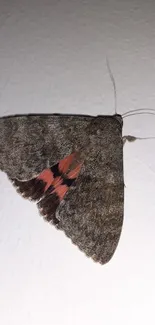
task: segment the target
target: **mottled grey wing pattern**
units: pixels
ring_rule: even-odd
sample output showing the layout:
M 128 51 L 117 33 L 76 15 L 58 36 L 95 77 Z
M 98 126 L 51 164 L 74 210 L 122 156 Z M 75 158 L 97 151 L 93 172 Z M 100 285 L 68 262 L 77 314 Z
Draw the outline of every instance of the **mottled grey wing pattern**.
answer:
M 0 119 L 0 135 L 1 139 L 0 148 L 0 169 L 7 173 L 10 178 L 27 181 L 32 179 L 44 169 L 55 164 L 61 159 L 70 154 L 76 149 L 83 148 L 85 161 L 83 167 L 74 187 L 71 187 L 68 193 L 57 209 L 56 214 L 56 218 L 59 222 L 57 226 L 64 231 L 69 238 L 84 252 L 95 260 L 103 264 L 109 261 L 113 254 L 117 246 L 122 227 L 124 202 L 123 161 L 122 120 L 121 116 L 101 116 L 96 118 L 87 116 L 47 115 L 5 117 Z
M 75 187 L 70 189 L 64 200 L 60 205 L 55 216 L 60 220 L 58 228 L 62 229 L 71 240 L 75 244 L 90 257 L 102 264 L 107 263 L 111 258 L 117 246 L 120 237 L 123 221 L 124 199 L 123 163 L 122 121 L 121 117 L 96 117 L 87 134 L 86 160 L 81 173 L 77 180 Z
M 0 169 L 8 174 L 9 178 L 16 178 L 19 180 L 29 180 L 38 175 L 44 169 L 55 164 L 73 151 L 74 146 L 76 142 L 82 144 L 86 135 L 85 129 L 93 118 L 89 116 L 63 115 L 24 115 L 22 116 L 12 116 L 0 118 Z

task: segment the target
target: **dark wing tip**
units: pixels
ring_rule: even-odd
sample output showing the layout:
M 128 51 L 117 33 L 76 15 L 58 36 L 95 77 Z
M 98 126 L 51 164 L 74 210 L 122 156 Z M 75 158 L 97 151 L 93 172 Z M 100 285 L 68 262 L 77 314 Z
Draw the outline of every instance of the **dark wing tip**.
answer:
M 56 217 L 56 212 L 58 205 L 59 207 L 60 201 L 58 195 L 54 192 L 50 194 L 46 194 L 44 198 L 37 203 L 38 208 L 40 213 L 44 218 L 46 221 L 55 225 L 58 225 L 59 221 Z
M 12 183 L 16 189 L 17 192 L 23 196 L 21 197 L 34 201 L 38 201 L 43 196 L 45 187 L 46 184 L 41 180 L 35 178 L 28 181 L 20 181 L 16 179 L 10 179 Z

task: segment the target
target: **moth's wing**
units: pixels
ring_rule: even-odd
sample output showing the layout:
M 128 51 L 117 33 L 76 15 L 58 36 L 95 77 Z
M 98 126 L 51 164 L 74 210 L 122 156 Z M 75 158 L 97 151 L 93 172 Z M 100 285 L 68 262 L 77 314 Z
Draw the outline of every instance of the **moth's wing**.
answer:
M 44 170 L 36 177 L 28 181 L 20 181 L 16 179 L 10 179 L 12 183 L 15 187 L 18 193 L 22 195 L 25 198 L 33 201 L 37 201 L 37 203 L 40 213 L 44 218 L 47 221 L 55 225 L 57 225 L 59 222 L 55 215 L 56 214 L 56 210 L 62 199 L 63 199 L 70 187 L 75 181 L 79 174 L 81 169 L 81 164 L 75 160 L 76 155 L 73 152 L 72 154 L 59 161 L 58 163 L 50 168 Z M 74 163 L 75 167 L 70 172 L 69 170 L 70 166 Z M 64 174 L 66 176 L 64 179 Z
M 81 170 L 81 168 L 82 164 L 77 161 L 76 160 L 74 152 L 73 154 L 60 161 L 58 165 L 59 166 L 58 173 L 64 173 L 59 175 L 61 176 L 56 177 L 52 184 L 45 193 L 44 197 L 37 203 L 39 210 L 40 214 L 44 217 L 45 220 L 57 226 L 58 226 L 59 222 L 59 220 L 56 216 L 56 211 L 61 201 L 62 201 L 69 190 L 73 185 L 75 182 Z M 74 167 L 70 170 L 69 169 L 72 163 L 74 163 Z
M 28 181 L 18 181 L 20 180 L 13 178 L 15 179 L 10 179 L 10 180 L 15 188 L 16 188 L 17 192 L 25 198 L 30 200 L 35 201 L 40 200 L 40 199 L 44 194 L 45 186 L 46 186 L 43 181 L 40 180 L 36 177 Z
M 57 209 L 56 216 L 60 221 L 59 226 L 72 241 L 75 244 L 86 254 L 102 264 L 107 263 L 113 255 L 117 246 L 121 232 L 123 220 L 124 198 L 123 163 L 122 120 L 118 117 L 97 117 L 88 134 L 88 144 L 86 148 L 86 154 L 87 158 L 84 166 L 76 182 L 76 186 L 69 191 L 66 196 Z
M 0 169 L 6 173 L 10 178 L 22 181 L 28 181 L 35 177 L 45 169 L 55 164 L 66 156 L 72 153 L 75 143 L 82 143 L 85 133 L 85 129 L 92 119 L 90 116 L 68 115 L 23 115 L 19 116 L 0 117 Z
M 10 179 L 10 180 L 18 193 L 19 194 L 24 198 L 32 201 L 36 201 L 40 211 L 41 212 L 42 207 L 44 207 L 44 211 L 43 211 L 42 215 L 45 214 L 45 219 L 51 223 L 55 225 L 57 225 L 59 221 L 56 217 L 56 210 L 60 202 L 59 197 L 53 193 L 52 196 L 49 190 L 49 187 L 51 190 L 53 182 L 54 179 L 50 169 L 45 169 L 43 172 L 36 177 L 28 181 L 20 181 L 16 179 Z
M 59 169 L 59 163 L 57 163 L 57 164 L 51 167 L 52 168 L 45 169 L 36 177 L 32 178 L 31 180 L 25 181 L 19 181 L 18 179 L 14 178 L 10 179 L 10 180 L 16 189 L 18 193 L 22 195 L 25 198 L 33 201 L 37 201 L 41 199 L 49 188 L 51 187 L 54 181 L 55 175 L 55 171 L 58 171 Z

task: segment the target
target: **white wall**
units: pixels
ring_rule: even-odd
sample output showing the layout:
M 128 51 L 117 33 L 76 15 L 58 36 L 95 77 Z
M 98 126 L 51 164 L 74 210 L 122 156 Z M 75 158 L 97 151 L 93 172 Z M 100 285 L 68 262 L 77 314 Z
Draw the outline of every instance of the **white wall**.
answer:
M 44 222 L 39 216 L 36 206 L 18 196 L 4 174 L 0 174 L 0 323 L 4 325 L 73 325 L 150 324 L 155 324 L 154 302 L 155 296 L 155 208 L 154 200 L 155 189 L 155 139 L 126 144 L 124 149 L 125 189 L 125 207 L 123 231 L 118 248 L 111 262 L 103 267 L 86 258 L 65 236 Z M 106 54 L 108 58 L 117 84 L 118 113 L 122 113 L 132 109 L 147 107 L 154 108 L 155 98 L 155 2 L 135 0 L 127 1 L 116 0 L 106 1 L 46 0 L 42 1 L 32 0 L 15 0 L 9 1 L 1 0 L 0 9 L 0 115 L 23 113 L 41 113 L 64 112 L 94 114 L 114 114 L 113 90 L 106 66 Z M 138 115 L 124 120 L 124 134 L 131 134 L 141 136 L 155 136 L 155 116 Z

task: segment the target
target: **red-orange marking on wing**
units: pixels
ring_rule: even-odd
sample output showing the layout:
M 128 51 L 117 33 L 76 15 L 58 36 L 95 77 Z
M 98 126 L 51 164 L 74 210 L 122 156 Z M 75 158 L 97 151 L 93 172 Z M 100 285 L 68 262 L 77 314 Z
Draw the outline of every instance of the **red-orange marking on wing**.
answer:
M 54 189 L 53 194 L 54 192 L 59 196 L 60 202 L 63 199 L 69 189 L 69 187 L 65 184 L 60 184 L 62 183 L 62 179 L 60 177 L 60 179 L 56 181 L 58 182 L 54 184 L 55 190 Z M 79 164 L 74 170 L 70 171 L 67 175 L 68 178 L 72 179 L 77 178 L 81 169 L 82 164 Z
M 77 178 L 80 172 L 82 165 L 83 164 L 78 164 L 76 168 L 71 171 L 67 174 L 68 178 L 72 179 Z
M 63 184 L 64 185 L 60 185 L 57 187 L 56 188 L 53 192 L 54 193 L 55 192 L 58 196 L 60 201 L 63 199 L 68 190 L 69 189 L 67 185 Z
M 68 186 L 63 184 L 62 186 L 63 178 L 60 176 L 54 178 L 53 174 L 51 170 L 52 169 L 46 169 L 36 178 L 40 180 L 41 180 L 46 184 L 45 187 L 44 192 L 46 192 L 51 185 L 55 188 L 54 193 L 57 188 L 57 191 L 56 191 L 60 198 L 60 200 L 63 198 L 66 193 L 68 189 Z M 67 172 L 69 168 L 74 161 L 75 159 L 75 166 L 76 164 L 76 155 L 77 154 L 73 153 L 72 154 L 59 161 L 59 170 L 62 174 L 66 174 L 68 178 L 72 179 L 77 178 L 81 169 L 82 164 L 77 163 L 77 166 L 67 174 Z M 60 192 L 60 196 L 59 194 Z
M 56 177 L 53 182 L 52 185 L 53 186 L 56 188 L 57 186 L 62 185 L 60 184 L 64 181 L 63 180 L 61 176 L 57 177 Z
M 43 181 L 46 183 L 45 190 L 43 191 L 45 191 L 50 187 L 54 180 L 53 174 L 50 169 L 46 169 L 36 178 Z
M 59 165 L 59 169 L 61 173 L 65 173 L 69 170 L 68 169 L 74 160 L 75 156 L 75 153 L 72 153 L 72 154 L 66 157 L 62 160 L 60 160 Z

